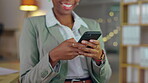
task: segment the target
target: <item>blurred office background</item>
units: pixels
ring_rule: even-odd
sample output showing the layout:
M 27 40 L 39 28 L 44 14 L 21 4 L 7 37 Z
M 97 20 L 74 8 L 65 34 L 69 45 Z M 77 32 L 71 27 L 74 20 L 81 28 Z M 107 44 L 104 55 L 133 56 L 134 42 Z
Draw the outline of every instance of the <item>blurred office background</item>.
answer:
M 78 15 L 96 20 L 100 25 L 103 32 L 103 33 L 105 44 L 106 49 L 113 73 L 109 83 L 118 83 L 118 79 L 119 79 L 118 75 L 119 65 L 119 58 L 118 60 L 119 54 L 119 33 L 118 33 L 120 26 L 120 19 L 119 15 L 120 11 L 120 6 L 119 8 L 120 1 L 118 0 L 81 0 L 80 4 L 79 5 L 75 10 L 75 11 Z M 34 16 L 43 15 L 48 12 L 48 9 L 51 8 L 51 3 L 48 2 L 48 0 L 37 0 L 39 9 L 37 11 L 33 11 L 29 12 L 19 10 L 20 5 L 21 1 L 19 0 L 0 0 L 0 22 L 2 26 L 3 24 L 3 30 L 1 35 L 0 36 L 0 61 L 3 62 L 12 60 L 10 61 L 12 61 L 16 59 L 19 59 L 18 48 L 18 41 L 23 22 L 27 15 L 28 16 Z M 115 32 L 117 34 L 112 34 Z
M 119 76 L 123 74 L 119 74 L 119 69 L 121 69 L 120 73 L 122 70 L 119 66 L 120 62 L 119 61 L 120 43 L 121 35 L 120 37 L 121 31 L 121 29 L 122 25 L 120 21 L 121 16 L 120 15 L 121 10 L 123 11 L 124 9 L 121 9 L 120 1 L 121 0 L 81 0 L 80 4 L 79 5 L 75 10 L 76 13 L 80 16 L 90 18 L 95 20 L 100 24 L 103 34 L 103 38 L 105 45 L 106 50 L 109 61 L 113 72 L 110 80 L 109 83 L 119 83 Z M 52 4 L 47 1 L 49 0 L 36 0 L 38 3 L 37 8 L 38 6 L 38 10 L 34 11 L 21 11 L 19 8 L 21 4 L 21 0 L 0 0 L 0 62 L 3 63 L 7 63 L 11 62 L 10 64 L 14 62 L 14 63 L 16 67 L 11 67 L 14 69 L 19 69 L 19 65 L 18 42 L 22 27 L 24 20 L 26 17 L 43 15 L 47 13 L 49 8 L 53 7 L 52 6 Z M 134 82 L 137 83 L 145 83 L 143 82 Z M 125 10 L 127 9 L 127 6 L 125 6 Z M 5 67 L 4 64 L 2 67 Z M 0 77 L 4 77 L 2 76 L 0 76 Z M 0 81 L 1 83 L 1 79 Z

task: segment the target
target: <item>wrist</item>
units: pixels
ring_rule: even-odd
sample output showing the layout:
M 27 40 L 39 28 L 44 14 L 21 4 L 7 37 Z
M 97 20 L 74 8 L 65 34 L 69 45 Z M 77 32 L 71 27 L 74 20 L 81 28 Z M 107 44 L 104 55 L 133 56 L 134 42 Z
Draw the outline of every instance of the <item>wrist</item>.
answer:
M 100 61 L 104 61 L 105 57 L 104 51 L 102 49 L 102 52 L 99 58 L 95 58 L 93 59 L 97 62 Z
M 51 51 L 49 54 L 49 61 L 53 67 L 57 64 L 55 63 L 58 63 L 59 60 L 58 59 Z
M 105 63 L 105 60 L 95 60 L 96 64 L 99 66 Z

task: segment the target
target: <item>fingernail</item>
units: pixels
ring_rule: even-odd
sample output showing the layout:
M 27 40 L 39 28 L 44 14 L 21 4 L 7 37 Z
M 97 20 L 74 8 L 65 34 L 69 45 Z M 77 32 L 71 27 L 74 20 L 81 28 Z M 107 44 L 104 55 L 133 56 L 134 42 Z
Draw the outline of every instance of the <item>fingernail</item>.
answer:
M 80 47 L 78 47 L 78 49 L 83 49 Z
M 94 42 L 94 40 L 90 40 L 90 42 Z
M 82 43 L 86 43 L 88 42 L 83 40 Z

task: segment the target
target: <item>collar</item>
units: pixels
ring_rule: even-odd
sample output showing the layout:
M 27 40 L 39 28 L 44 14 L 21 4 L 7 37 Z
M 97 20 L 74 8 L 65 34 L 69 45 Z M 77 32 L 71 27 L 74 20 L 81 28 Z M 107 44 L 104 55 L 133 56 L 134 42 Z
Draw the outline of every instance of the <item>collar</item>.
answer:
M 46 25 L 47 27 L 51 27 L 58 24 L 59 25 L 61 25 L 59 21 L 56 19 L 52 9 L 50 9 L 48 13 L 46 15 Z M 88 28 L 87 24 L 73 11 L 72 14 L 74 17 L 75 22 L 77 22 L 83 26 L 87 28 Z

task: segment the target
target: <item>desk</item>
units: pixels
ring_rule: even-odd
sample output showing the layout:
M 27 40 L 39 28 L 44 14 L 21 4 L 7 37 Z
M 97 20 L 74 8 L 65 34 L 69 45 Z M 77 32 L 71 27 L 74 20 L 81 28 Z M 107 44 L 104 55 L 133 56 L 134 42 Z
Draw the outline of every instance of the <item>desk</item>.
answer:
M 17 73 L 15 73 L 7 75 L 1 75 L 0 78 L 0 83 L 18 83 L 19 76 L 19 72 Z M 19 67 L 19 61 L 13 61 L 7 62 L 3 61 L 5 62 L 0 62 L 0 67 L 8 68 L 12 69 L 19 70 L 20 65 Z

